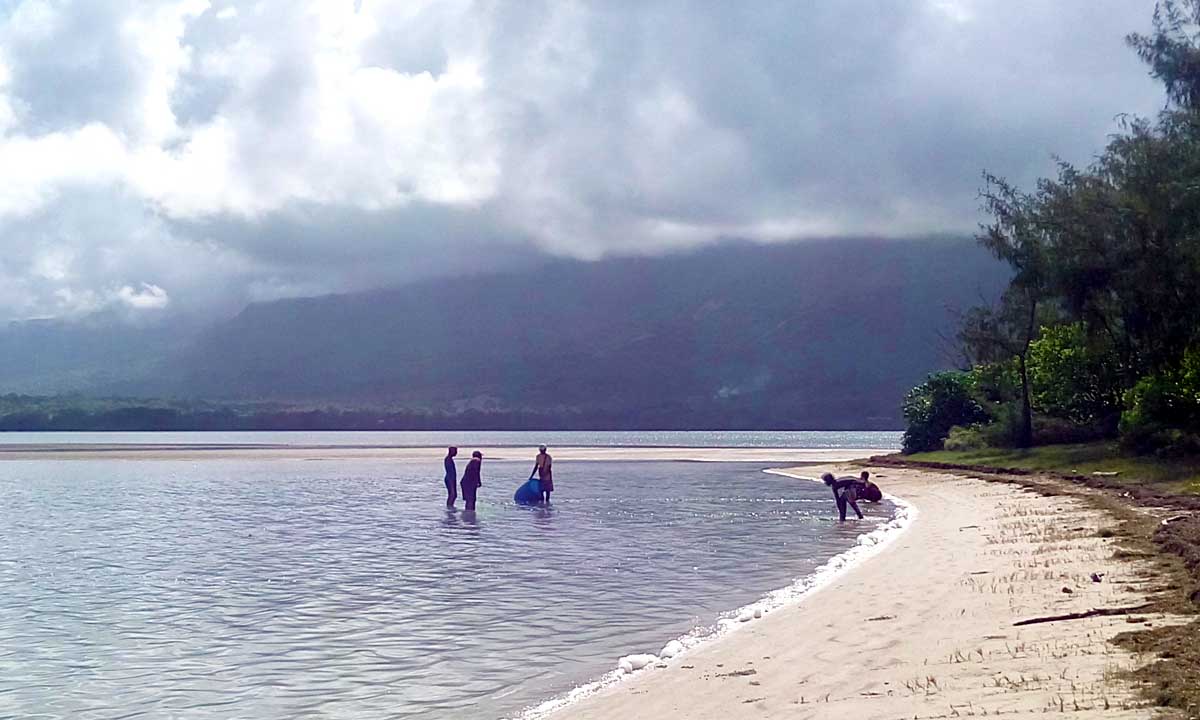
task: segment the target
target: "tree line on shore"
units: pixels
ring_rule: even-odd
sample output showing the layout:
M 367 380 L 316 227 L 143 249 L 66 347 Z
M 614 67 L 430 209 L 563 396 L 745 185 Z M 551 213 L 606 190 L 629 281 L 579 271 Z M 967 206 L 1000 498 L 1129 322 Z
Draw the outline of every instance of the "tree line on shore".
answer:
M 1127 42 L 1166 89 L 1167 105 L 1154 119 L 1122 118 L 1120 129 L 1090 166 L 1083 169 L 1060 161 L 1056 176 L 1039 180 L 1031 191 L 985 172 L 981 197 L 989 217 L 977 239 L 1012 269 L 1011 282 L 997 302 L 964 313 L 958 333 L 963 369 L 933 374 L 904 397 L 905 451 L 1013 446 L 1119 438 L 1125 450 L 1166 455 L 1200 455 L 1200 0 L 1164 0 L 1156 5 L 1151 34 L 1129 34 Z

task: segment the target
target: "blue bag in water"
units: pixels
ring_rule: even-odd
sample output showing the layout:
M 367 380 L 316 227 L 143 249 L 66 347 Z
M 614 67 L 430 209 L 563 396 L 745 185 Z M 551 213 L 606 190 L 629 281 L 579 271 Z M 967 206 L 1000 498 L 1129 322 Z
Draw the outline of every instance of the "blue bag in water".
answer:
M 539 479 L 535 478 L 530 478 L 527 482 L 521 485 L 516 491 L 513 497 L 515 504 L 529 506 L 536 505 L 542 501 L 542 487 Z

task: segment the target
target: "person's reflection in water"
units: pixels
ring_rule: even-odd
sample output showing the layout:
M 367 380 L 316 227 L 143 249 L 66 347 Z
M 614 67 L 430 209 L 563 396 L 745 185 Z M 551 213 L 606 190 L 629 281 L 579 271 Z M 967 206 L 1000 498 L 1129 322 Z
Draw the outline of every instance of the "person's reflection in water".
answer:
M 454 510 L 447 509 L 442 518 L 441 523 L 442 527 L 456 537 L 474 538 L 478 536 L 481 526 L 475 511 L 466 511 L 458 512 Z

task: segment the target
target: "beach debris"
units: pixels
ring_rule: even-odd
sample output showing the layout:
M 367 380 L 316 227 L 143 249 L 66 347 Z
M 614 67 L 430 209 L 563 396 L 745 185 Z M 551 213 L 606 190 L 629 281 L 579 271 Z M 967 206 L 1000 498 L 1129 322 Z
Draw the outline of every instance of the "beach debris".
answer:
M 1062 592 L 1066 594 L 1073 594 L 1074 591 L 1070 588 L 1065 586 L 1062 588 Z
M 892 619 L 896 619 L 894 615 L 878 615 L 880 616 L 871 617 L 866 620 L 868 621 L 883 621 Z
M 756 608 L 753 615 L 755 619 L 760 619 L 763 615 L 763 610 L 760 608 Z
M 726 673 L 717 673 L 716 677 L 740 677 L 756 675 L 758 670 L 751 668 L 746 668 L 748 669 L 737 670 Z
M 1092 474 L 1093 476 L 1102 477 L 1114 477 L 1119 475 L 1121 471 L 1093 471 Z
M 1137 606 L 1108 608 L 1098 608 L 1087 611 L 1062 615 L 1039 617 L 1015 622 L 1013 626 L 1021 626 L 1051 622 L 1079 619 L 1101 616 L 1127 615 L 1132 613 L 1143 612 L 1151 607 L 1152 603 L 1145 603 Z
M 1096 583 L 1101 582 L 1106 573 L 1093 572 L 1090 576 L 1091 580 Z
M 659 657 L 663 659 L 670 659 L 682 653 L 685 649 L 682 643 L 678 640 L 673 640 L 669 642 L 660 650 Z
M 755 613 L 752 609 L 747 609 L 742 611 L 737 618 L 738 622 L 747 622 L 755 618 Z M 759 615 L 761 617 L 761 610 Z

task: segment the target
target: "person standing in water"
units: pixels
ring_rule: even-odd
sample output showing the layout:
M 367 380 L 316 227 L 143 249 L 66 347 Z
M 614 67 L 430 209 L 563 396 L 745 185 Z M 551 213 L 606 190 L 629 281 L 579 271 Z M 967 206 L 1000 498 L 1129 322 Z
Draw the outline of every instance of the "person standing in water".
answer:
M 551 494 L 554 490 L 552 474 L 552 458 L 547 451 L 547 446 L 541 445 L 539 448 L 539 453 L 536 457 L 534 470 L 538 475 L 541 486 L 543 503 L 548 505 L 550 502 Z
M 482 452 L 474 451 L 471 459 L 465 469 L 461 481 L 462 493 L 465 503 L 465 511 L 474 512 L 478 488 L 482 486 L 481 477 Z
M 454 508 L 458 495 L 456 487 L 457 485 L 457 474 L 454 458 L 457 454 L 457 447 L 449 446 L 447 455 L 444 460 L 445 475 L 444 482 L 446 488 L 447 496 L 446 504 L 447 508 Z
M 831 473 L 826 472 L 822 476 L 823 482 L 831 488 L 838 509 L 840 522 L 844 522 L 846 518 L 846 512 L 848 503 L 853 509 L 860 520 L 864 517 L 857 505 L 856 500 L 855 487 L 859 478 L 849 478 L 835 479 Z

